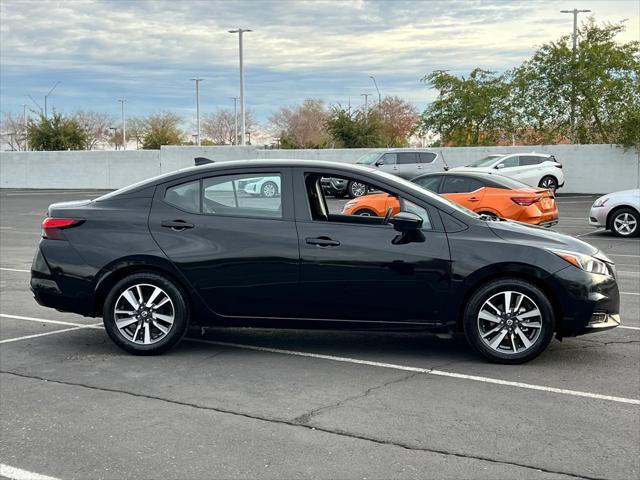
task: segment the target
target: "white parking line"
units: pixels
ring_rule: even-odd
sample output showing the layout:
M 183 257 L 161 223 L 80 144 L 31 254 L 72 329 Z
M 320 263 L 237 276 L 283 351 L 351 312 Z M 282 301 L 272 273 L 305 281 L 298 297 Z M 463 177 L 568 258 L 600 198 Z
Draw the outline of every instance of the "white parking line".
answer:
M 627 295 L 640 296 L 640 293 L 634 292 L 618 292 L 622 295 Z
M 634 330 L 639 330 L 640 332 L 640 327 L 631 327 L 633 326 L 620 325 L 620 326 L 616 328 L 618 328 Z
M 42 333 L 38 334 L 34 334 L 25 336 L 9 338 L 9 339 L 0 340 L 0 344 L 10 343 L 39 337 L 57 334 L 83 329 L 90 328 L 95 325 L 91 325 L 89 326 L 82 326 L 74 327 L 52 331 Z
M 8 314 L 0 313 L 0 317 L 18 320 L 30 321 L 35 322 L 69 326 L 87 328 L 97 328 L 95 327 L 103 324 L 85 324 L 69 322 L 31 317 L 14 315 Z
M 0 463 L 0 476 L 8 478 L 12 480 L 60 480 L 55 477 L 44 475 L 14 467 L 4 464 Z
M 6 271 L 19 272 L 30 273 L 30 270 L 20 269 L 8 268 L 4 267 L 0 267 L 0 271 Z
M 395 364 L 371 361 L 345 357 L 279 349 L 249 345 L 198 339 L 184 338 L 188 341 L 244 349 L 280 354 L 312 358 L 391 369 L 413 372 L 472 381 L 480 382 L 546 392 L 615 402 L 636 405 L 640 405 L 640 399 L 620 397 L 566 389 L 504 380 L 494 378 L 471 375 L 425 368 L 413 367 Z

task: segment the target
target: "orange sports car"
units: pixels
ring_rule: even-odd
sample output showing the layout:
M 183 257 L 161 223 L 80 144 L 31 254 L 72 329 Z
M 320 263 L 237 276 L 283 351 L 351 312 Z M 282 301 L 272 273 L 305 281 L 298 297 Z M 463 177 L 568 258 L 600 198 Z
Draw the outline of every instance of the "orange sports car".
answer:
M 558 210 L 553 192 L 546 189 L 535 188 L 513 179 L 499 175 L 480 173 L 445 172 L 425 175 L 414 178 L 412 182 L 441 195 L 477 213 L 514 220 L 536 225 L 549 226 L 558 223 Z M 342 214 L 379 216 L 384 217 L 388 209 L 392 209 L 394 215 L 401 210 L 397 197 L 384 193 L 374 193 L 355 198 L 345 204 Z

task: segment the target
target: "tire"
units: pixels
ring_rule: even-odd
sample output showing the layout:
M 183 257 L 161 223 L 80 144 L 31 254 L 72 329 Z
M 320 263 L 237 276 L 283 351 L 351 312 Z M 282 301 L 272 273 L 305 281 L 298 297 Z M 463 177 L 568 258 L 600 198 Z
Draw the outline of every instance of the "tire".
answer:
M 276 184 L 274 182 L 268 181 L 263 184 L 261 188 L 261 195 L 264 197 L 271 198 L 275 197 L 278 193 L 278 188 Z
M 615 236 L 626 238 L 636 237 L 636 236 L 640 235 L 640 215 L 636 210 L 626 207 L 614 211 L 610 216 L 608 223 L 608 227 Z
M 107 296 L 103 308 L 103 322 L 108 335 L 118 347 L 130 353 L 138 355 L 154 355 L 166 352 L 182 339 L 188 328 L 189 310 L 185 295 L 172 281 L 162 275 L 154 273 L 135 273 L 117 282 Z M 151 300 L 150 308 L 145 306 Z M 143 303 L 139 301 L 142 293 Z M 158 288 L 160 292 L 154 298 Z M 138 305 L 138 310 L 133 306 Z
M 367 192 L 367 188 L 365 184 L 358 182 L 350 181 L 347 187 L 347 193 L 350 198 L 356 198 L 365 195 Z
M 363 216 L 371 216 L 375 217 L 378 216 L 377 213 L 372 210 L 364 208 L 357 211 L 354 215 Z
M 484 211 L 486 212 L 478 212 L 479 215 L 485 215 L 490 217 L 493 219 L 498 219 L 498 217 L 495 213 L 491 212 Z
M 463 320 L 464 332 L 468 342 L 474 350 L 493 363 L 510 364 L 520 364 L 532 360 L 543 352 L 549 344 L 553 336 L 555 322 L 553 309 L 547 296 L 538 288 L 529 282 L 513 278 L 507 278 L 489 282 L 478 289 L 470 298 L 465 309 Z M 510 312 L 505 313 L 506 298 L 510 299 Z M 515 315 L 513 311 L 518 304 L 520 315 Z M 500 316 L 497 311 L 501 311 L 505 315 Z M 489 306 L 489 301 L 496 309 Z
M 550 175 L 549 175 L 542 178 L 539 183 L 539 187 L 549 189 L 555 192 L 558 188 L 558 180 L 554 177 Z

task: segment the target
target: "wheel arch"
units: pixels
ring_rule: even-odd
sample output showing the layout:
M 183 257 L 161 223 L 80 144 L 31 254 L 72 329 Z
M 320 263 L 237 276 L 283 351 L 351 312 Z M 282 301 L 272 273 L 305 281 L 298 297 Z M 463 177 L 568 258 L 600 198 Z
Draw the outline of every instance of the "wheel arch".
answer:
M 623 209 L 630 209 L 636 212 L 636 213 L 640 218 L 640 212 L 634 206 L 626 204 L 619 204 L 612 208 L 607 215 L 606 221 L 605 225 L 607 230 L 611 230 L 612 226 L 611 222 L 613 221 L 614 214 Z

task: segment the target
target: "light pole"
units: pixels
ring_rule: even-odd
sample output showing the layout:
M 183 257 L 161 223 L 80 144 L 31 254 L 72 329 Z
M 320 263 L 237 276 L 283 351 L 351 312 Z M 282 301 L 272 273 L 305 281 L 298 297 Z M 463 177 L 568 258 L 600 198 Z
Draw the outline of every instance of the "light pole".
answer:
M 368 97 L 372 94 L 364 93 L 360 95 L 364 97 L 365 105 L 365 114 L 369 113 L 368 112 Z
M 200 114 L 199 91 L 199 83 L 204 79 L 200 78 L 192 78 L 191 80 L 195 82 L 196 92 L 196 103 L 197 125 L 197 146 L 201 146 L 200 122 Z
M 245 145 L 245 110 L 244 87 L 244 77 L 243 54 L 243 34 L 246 32 L 253 32 L 249 29 L 245 29 L 239 28 L 235 30 L 229 30 L 229 33 L 238 33 L 239 43 L 239 59 L 240 81 L 240 92 L 241 136 L 241 145 Z
M 27 125 L 28 121 L 27 112 L 27 104 L 22 104 L 23 108 L 23 117 L 24 139 L 24 150 L 28 152 L 28 130 Z
M 55 89 L 61 82 L 59 81 L 57 81 L 51 89 L 44 97 L 44 110 L 45 118 L 48 118 L 47 111 L 47 99 Z
M 126 150 L 126 129 L 125 108 L 126 99 L 122 98 L 117 101 L 121 103 L 121 107 L 122 129 L 122 144 L 123 150 Z
M 572 61 L 573 65 L 572 72 L 572 87 L 571 110 L 570 119 L 571 127 L 572 143 L 575 143 L 576 138 L 575 125 L 575 109 L 576 105 L 575 84 L 575 71 L 574 73 L 576 56 L 577 40 L 577 18 L 579 13 L 586 13 L 591 12 L 591 10 L 585 9 L 580 10 L 575 8 L 572 10 L 563 10 L 559 13 L 569 13 L 573 14 L 573 30 L 572 37 L 573 41 L 572 54 Z
M 109 127 L 109 131 L 110 130 L 114 133 L 112 133 L 114 141 L 114 150 L 117 150 L 117 146 L 118 146 L 116 141 L 116 137 L 117 129 L 116 127 Z
M 232 98 L 234 102 L 234 138 L 232 143 L 233 145 L 237 145 L 238 137 L 238 126 L 237 105 L 237 101 L 240 97 L 232 97 Z
M 381 94 L 376 81 L 375 77 L 372 75 L 370 75 L 370 77 L 373 81 L 375 87 L 377 91 L 378 97 L 378 107 L 380 111 L 381 109 Z

